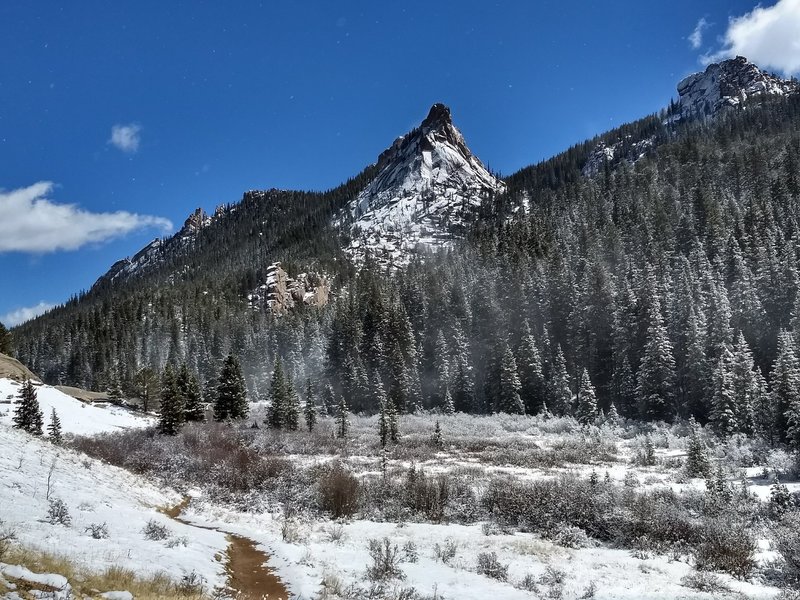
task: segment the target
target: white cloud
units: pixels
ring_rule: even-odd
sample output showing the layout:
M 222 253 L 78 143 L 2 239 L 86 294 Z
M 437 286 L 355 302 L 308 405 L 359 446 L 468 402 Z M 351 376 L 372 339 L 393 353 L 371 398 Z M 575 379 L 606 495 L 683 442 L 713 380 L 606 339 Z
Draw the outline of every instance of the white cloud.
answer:
M 128 125 L 117 124 L 112 127 L 111 136 L 107 142 L 120 150 L 127 153 L 135 153 L 139 147 L 141 139 L 141 126 L 133 123 Z
M 731 18 L 722 42 L 723 46 L 719 51 L 705 55 L 700 59 L 706 64 L 738 55 L 744 56 L 761 67 L 774 69 L 789 75 L 800 73 L 800 0 L 779 0 L 776 4 L 766 7 L 759 6 L 743 16 Z
M 703 36 L 704 32 L 710 25 L 706 19 L 702 16 L 698 21 L 693 31 L 687 38 L 693 50 L 699 49 L 703 42 Z
M 0 190 L 0 253 L 11 252 L 47 253 L 62 250 L 75 250 L 87 244 L 101 242 L 120 237 L 135 230 L 152 227 L 168 232 L 174 227 L 169 220 L 159 217 L 140 215 L 122 211 L 110 213 L 97 213 L 86 211 L 73 204 L 57 204 L 46 198 L 53 189 L 52 182 L 38 182 L 28 187 L 9 191 Z
M 14 327 L 32 319 L 57 306 L 43 301 L 34 306 L 19 308 L 0 316 L 0 320 L 6 327 Z

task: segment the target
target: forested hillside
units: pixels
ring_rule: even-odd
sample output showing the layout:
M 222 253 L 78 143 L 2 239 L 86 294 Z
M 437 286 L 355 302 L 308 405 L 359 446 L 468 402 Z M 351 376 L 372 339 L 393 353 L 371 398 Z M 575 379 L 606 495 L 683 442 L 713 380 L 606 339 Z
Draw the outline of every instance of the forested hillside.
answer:
M 118 285 L 102 284 L 58 310 L 13 330 L 17 356 L 48 380 L 102 389 L 115 379 L 135 395 L 138 372 L 147 367 L 159 372 L 168 361 L 186 362 L 204 383 L 212 381 L 228 352 L 240 356 L 252 399 L 265 396 L 275 360 L 280 356 L 299 390 L 311 377 L 319 394 L 328 383 L 334 394 L 345 394 L 354 410 L 376 411 L 384 390 L 398 409 L 438 408 L 442 410 L 575 413 L 579 416 L 614 409 L 624 416 L 658 419 L 693 416 L 725 433 L 755 431 L 773 440 L 795 436 L 800 429 L 800 386 L 797 228 L 800 196 L 800 98 L 797 94 L 725 111 L 712 120 L 675 123 L 662 113 L 602 136 L 607 143 L 652 140 L 649 151 L 633 163 L 624 158 L 607 163 L 593 178 L 581 174 L 597 139 L 506 178 L 507 192 L 484 201 L 465 240 L 435 254 L 418 254 L 406 268 L 387 271 L 369 263 L 357 273 L 343 255 L 341 233 L 332 217 L 369 181 L 370 171 L 325 194 L 290 192 L 251 193 L 198 236 L 193 249 L 144 276 Z M 262 281 L 264 268 L 277 259 L 291 272 L 314 268 L 333 276 L 335 301 L 325 309 L 299 309 L 283 318 L 249 308 L 244 295 Z

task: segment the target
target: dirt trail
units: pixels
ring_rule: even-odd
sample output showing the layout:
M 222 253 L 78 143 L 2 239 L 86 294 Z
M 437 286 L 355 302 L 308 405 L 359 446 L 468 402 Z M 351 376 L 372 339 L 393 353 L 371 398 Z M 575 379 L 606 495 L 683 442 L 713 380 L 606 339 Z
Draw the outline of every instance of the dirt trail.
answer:
M 227 586 L 237 600 L 289 600 L 290 596 L 284 584 L 271 569 L 266 566 L 269 556 L 257 548 L 254 541 L 244 537 L 228 533 L 223 531 L 226 535 L 228 546 L 224 556 L 225 571 L 227 578 Z M 181 514 L 187 507 L 191 501 L 191 497 L 186 497 L 177 505 L 162 509 L 163 513 L 174 520 L 189 526 L 219 531 L 219 529 L 213 527 L 194 524 L 181 518 Z

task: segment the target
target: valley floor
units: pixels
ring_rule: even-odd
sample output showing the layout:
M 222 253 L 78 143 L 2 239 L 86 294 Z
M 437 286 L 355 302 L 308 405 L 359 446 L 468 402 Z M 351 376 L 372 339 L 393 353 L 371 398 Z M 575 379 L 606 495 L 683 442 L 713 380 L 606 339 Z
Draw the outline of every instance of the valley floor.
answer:
M 0 416 L 0 530 L 14 533 L 19 547 L 63 556 L 86 571 L 100 572 L 113 567 L 191 584 L 208 595 L 229 595 L 231 534 L 256 543 L 247 552 L 252 556 L 269 556 L 268 567 L 286 584 L 293 598 L 308 600 L 363 597 L 460 599 L 599 598 L 627 599 L 776 598 L 780 592 L 769 575 L 777 555 L 766 530 L 753 532 L 758 540 L 755 570 L 746 578 L 697 571 L 688 555 L 625 548 L 579 536 L 574 540 L 503 528 L 480 518 L 463 525 L 446 518 L 439 524 L 410 516 L 391 517 L 388 507 L 399 503 L 395 497 L 346 519 L 330 520 L 308 509 L 309 497 L 294 491 L 279 505 L 274 488 L 256 489 L 235 501 L 222 501 L 217 489 L 188 486 L 175 479 L 174 489 L 163 484 L 171 467 L 180 472 L 182 456 L 167 457 L 150 446 L 128 446 L 129 455 L 151 451 L 165 473 L 141 476 L 8 427 L 8 415 Z M 314 471 L 339 460 L 361 480 L 375 482 L 384 477 L 403 479 L 412 465 L 430 475 L 449 474 L 467 478 L 481 492 L 497 477 L 512 482 L 594 477 L 639 493 L 667 488 L 683 495 L 706 489 L 703 479 L 688 479 L 680 473 L 688 441 L 673 427 L 656 428 L 648 434 L 655 448 L 655 465 L 642 467 L 637 458 L 646 439 L 641 431 L 604 426 L 587 433 L 570 420 L 504 416 L 495 417 L 410 415 L 400 418 L 401 440 L 381 461 L 375 417 L 353 417 L 347 446 L 332 437 L 334 422 L 324 417 L 315 432 L 276 433 L 264 429 L 239 432 L 264 456 L 278 456 L 302 471 Z M 712 458 L 726 467 L 730 481 L 747 480 L 749 492 L 767 501 L 772 478 L 762 478 L 762 470 L 783 472 L 791 461 L 785 453 L 773 450 L 759 466 L 747 444 L 715 448 Z M 396 550 L 393 576 L 381 579 L 368 574 L 376 550 L 370 539 Z M 39 396 L 59 408 L 78 433 L 88 429 L 70 412 L 107 410 L 89 406 L 78 408 L 42 387 Z M 15 571 L 0 559 L 0 598 L 4 583 L 13 585 Z M 442 447 L 431 449 L 430 436 L 435 419 L 441 421 Z M 70 518 L 59 524 L 50 509 L 61 500 Z M 126 426 L 146 425 L 148 420 L 137 417 Z M 106 431 L 117 430 L 118 423 L 106 423 Z M 480 562 L 495 554 L 490 568 Z M 11 384 L 3 380 L 0 390 L 5 394 Z M 799 483 L 788 483 L 791 492 L 800 489 Z M 156 437 L 154 444 L 175 442 Z M 262 419 L 256 406 L 252 420 Z M 580 443 L 587 443 L 582 462 Z M 164 508 L 181 506 L 170 515 Z M 234 468 L 223 461 L 219 469 Z

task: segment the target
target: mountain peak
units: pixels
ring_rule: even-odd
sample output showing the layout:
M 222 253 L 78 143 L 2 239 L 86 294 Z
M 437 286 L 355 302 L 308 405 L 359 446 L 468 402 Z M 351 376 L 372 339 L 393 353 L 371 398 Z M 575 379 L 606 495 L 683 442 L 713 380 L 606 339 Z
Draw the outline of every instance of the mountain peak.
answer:
M 708 117 L 714 115 L 725 107 L 738 106 L 749 98 L 756 96 L 782 96 L 798 91 L 798 85 L 795 81 L 784 79 L 763 70 L 743 56 L 737 57 L 708 65 L 705 71 L 692 74 L 681 81 L 677 87 L 680 99 L 680 116 L 685 118 L 695 116 Z
M 422 128 L 436 128 L 445 125 L 452 125 L 451 111 L 449 107 L 442 103 L 436 103 L 432 105 L 427 117 L 426 117 L 421 124 Z
M 452 122 L 450 109 L 442 103 L 435 103 L 418 128 L 397 139 L 378 159 L 376 175 L 347 208 L 353 218 L 352 239 L 348 252 L 357 262 L 369 254 L 383 264 L 394 265 L 407 261 L 411 252 L 420 246 L 431 248 L 442 246 L 460 234 L 482 200 L 504 188 L 504 183 L 491 174 L 467 146 L 461 133 Z

